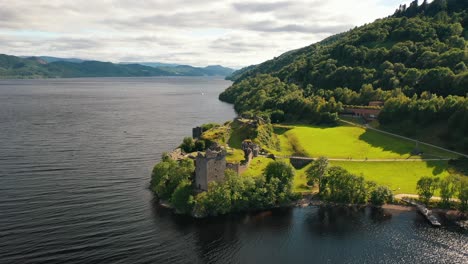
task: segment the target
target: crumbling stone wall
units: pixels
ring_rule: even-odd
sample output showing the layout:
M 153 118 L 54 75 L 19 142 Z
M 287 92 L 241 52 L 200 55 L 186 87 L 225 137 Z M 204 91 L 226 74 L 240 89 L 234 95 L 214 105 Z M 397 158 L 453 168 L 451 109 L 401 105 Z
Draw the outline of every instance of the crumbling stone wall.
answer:
M 224 173 L 226 169 L 226 153 L 223 149 L 217 148 L 219 149 L 207 149 L 206 154 L 198 153 L 198 154 L 195 160 L 196 169 L 195 170 L 195 188 L 202 190 L 208 190 L 208 184 L 213 181 L 218 182 L 224 181 Z

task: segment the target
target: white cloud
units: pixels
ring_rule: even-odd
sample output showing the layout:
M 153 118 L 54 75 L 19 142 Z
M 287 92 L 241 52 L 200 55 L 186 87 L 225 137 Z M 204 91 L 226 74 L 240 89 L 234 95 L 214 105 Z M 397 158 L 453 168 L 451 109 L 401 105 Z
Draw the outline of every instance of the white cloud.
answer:
M 401 2 L 397 0 L 366 0 L 344 1 L 340 0 L 248 1 L 221 0 L 217 1 L 200 0 L 194 1 L 170 0 L 137 1 L 131 0 L 80 1 L 42 0 L 29 1 L 25 0 L 0 0 L 0 40 L 2 44 L 1 53 L 17 55 L 43 55 L 69 57 L 75 57 L 108 61 L 159 61 L 200 65 L 218 64 L 237 67 L 255 64 L 279 55 L 284 52 L 311 44 L 329 36 L 391 14 Z

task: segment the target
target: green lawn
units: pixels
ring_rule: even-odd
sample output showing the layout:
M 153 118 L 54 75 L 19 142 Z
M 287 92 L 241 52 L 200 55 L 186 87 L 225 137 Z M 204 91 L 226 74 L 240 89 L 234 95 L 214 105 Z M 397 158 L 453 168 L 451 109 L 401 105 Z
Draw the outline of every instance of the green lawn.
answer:
M 415 143 L 411 141 L 398 138 L 375 131 L 349 125 L 344 125 L 333 127 L 323 127 L 303 125 L 295 125 L 293 126 L 277 126 L 275 129 L 280 141 L 281 151 L 273 151 L 274 154 L 287 156 L 292 155 L 300 155 L 313 157 L 324 156 L 328 158 L 382 159 L 419 158 L 419 156 L 411 156 L 411 151 L 415 148 Z M 438 157 L 454 157 L 455 155 L 450 153 L 429 147 L 423 146 L 419 148 L 425 153 L 425 157 L 429 158 Z
M 276 155 L 281 156 L 301 155 L 312 157 L 324 156 L 328 158 L 377 159 L 392 159 L 421 158 L 418 156 L 411 156 L 411 152 L 415 146 L 413 142 L 388 135 L 375 131 L 349 125 L 343 125 L 335 127 L 323 127 L 304 125 L 296 125 L 292 126 L 277 125 L 274 130 L 280 141 L 281 151 L 268 150 Z M 330 161 L 330 165 L 340 166 L 357 175 L 362 175 L 366 180 L 370 180 L 389 187 L 393 190 L 395 194 L 402 193 L 416 194 L 416 181 L 423 176 L 433 176 L 444 177 L 449 174 L 447 161 L 374 162 Z M 257 176 L 261 174 L 271 159 L 260 157 L 252 161 L 248 170 L 242 175 Z M 306 184 L 305 168 L 296 171 L 293 186 L 293 190 L 297 192 L 312 191 Z M 425 153 L 423 158 L 450 157 L 456 157 L 456 155 L 437 149 L 421 146 L 421 150 Z M 289 163 L 289 159 L 284 160 Z
M 435 161 L 425 162 L 421 161 L 407 162 L 351 162 L 331 161 L 329 165 L 336 166 L 340 166 L 357 175 L 362 175 L 367 180 L 374 181 L 378 184 L 388 186 L 395 194 L 402 193 L 416 194 L 416 182 L 423 176 L 445 177 L 449 174 L 447 170 L 448 165 L 446 161 Z
M 256 157 L 251 161 L 248 169 L 243 173 L 242 172 L 242 176 L 249 176 L 256 177 L 262 175 L 264 170 L 269 163 L 274 160 L 268 158 L 262 157 Z

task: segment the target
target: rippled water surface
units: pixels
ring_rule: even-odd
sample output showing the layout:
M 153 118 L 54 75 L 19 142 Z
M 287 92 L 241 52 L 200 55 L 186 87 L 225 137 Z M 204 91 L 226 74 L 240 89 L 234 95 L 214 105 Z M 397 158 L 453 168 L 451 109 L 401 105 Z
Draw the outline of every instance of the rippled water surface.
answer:
M 147 188 L 151 169 L 162 153 L 176 146 L 184 136 L 190 135 L 192 126 L 213 121 L 222 122 L 234 117 L 232 106 L 218 101 L 216 96 L 231 83 L 220 79 L 202 78 L 94 78 L 88 79 L 30 80 L 0 81 L 0 263 L 289 263 L 468 263 L 468 235 L 454 228 L 432 229 L 416 212 L 359 210 L 315 207 L 271 211 L 253 214 L 195 221 L 158 208 Z

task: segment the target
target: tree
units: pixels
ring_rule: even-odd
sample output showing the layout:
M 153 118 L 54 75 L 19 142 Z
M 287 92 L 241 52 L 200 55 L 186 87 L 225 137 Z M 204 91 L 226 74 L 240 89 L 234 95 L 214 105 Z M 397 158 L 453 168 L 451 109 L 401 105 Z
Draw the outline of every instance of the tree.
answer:
M 183 142 L 180 147 L 181 147 L 184 152 L 188 153 L 192 152 L 195 148 L 195 143 L 192 137 L 185 137 L 183 140 Z
M 462 177 L 460 180 L 458 191 L 458 198 L 460 201 L 460 210 L 464 212 L 468 210 L 468 180 L 466 177 Z
M 204 151 L 206 147 L 205 141 L 200 139 L 199 139 L 195 142 L 194 147 L 194 149 L 197 151 Z
M 322 196 L 324 196 L 328 199 L 332 201 L 345 203 L 360 204 L 367 202 L 367 193 L 366 183 L 363 177 L 353 175 L 343 168 L 338 166 L 333 166 L 328 169 L 328 176 L 324 179 L 326 179 L 326 192 L 322 191 Z
M 455 176 L 451 175 L 439 181 L 440 194 L 442 201 L 441 199 L 441 204 L 444 206 L 449 206 L 450 202 L 450 200 L 454 195 L 456 192 L 458 187 L 457 184 L 457 179 Z
M 294 175 L 294 171 L 292 167 L 288 164 L 281 161 L 274 161 L 269 163 L 265 169 L 264 173 L 267 183 L 271 182 L 275 178 L 279 180 L 278 187 L 278 192 L 285 192 L 289 193 L 292 189 L 292 182 Z
M 373 205 L 378 206 L 380 206 L 384 204 L 393 200 L 393 195 L 392 191 L 387 187 L 385 186 L 379 186 L 377 187 L 371 191 L 370 196 L 370 201 Z
M 161 199 L 170 199 L 174 191 L 180 183 L 184 180 L 190 179 L 192 174 L 195 169 L 193 161 L 188 159 L 177 161 L 171 159 L 164 161 L 157 164 L 154 168 L 152 174 L 151 186 L 151 190 Z
M 182 180 L 176 188 L 172 194 L 171 199 L 171 203 L 174 207 L 175 208 L 177 213 L 186 214 L 191 212 L 193 207 L 193 189 L 191 181 L 187 180 Z
M 438 185 L 437 185 L 439 178 L 435 178 L 426 176 L 421 178 L 420 178 L 417 183 L 417 191 L 420 198 L 423 202 L 427 204 L 430 200 L 434 194 L 435 190 L 437 189 Z
M 323 189 L 323 183 L 322 179 L 325 175 L 327 171 L 328 165 L 328 159 L 324 157 L 319 157 L 319 158 L 313 161 L 311 165 L 306 171 L 308 182 L 313 184 L 317 183 L 319 187 L 319 192 L 320 194 Z

